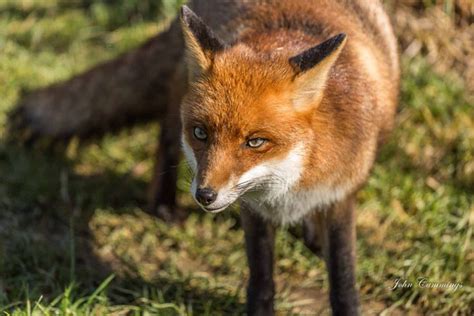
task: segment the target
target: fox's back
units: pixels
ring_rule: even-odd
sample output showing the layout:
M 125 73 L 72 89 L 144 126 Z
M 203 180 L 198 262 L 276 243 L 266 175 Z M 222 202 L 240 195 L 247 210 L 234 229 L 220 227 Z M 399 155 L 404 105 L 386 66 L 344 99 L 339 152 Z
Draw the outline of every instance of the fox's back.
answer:
M 384 61 L 392 65 L 393 75 L 398 75 L 398 57 L 396 40 L 389 20 L 379 0 L 294 0 L 290 1 L 280 0 L 256 0 L 252 1 L 234 0 L 194 0 L 192 3 L 194 11 L 205 20 L 208 25 L 222 38 L 231 42 L 237 40 L 242 32 L 248 27 L 254 27 L 257 19 L 262 26 L 280 23 L 284 24 L 293 20 L 303 29 L 310 33 L 319 32 L 323 27 L 325 33 L 332 30 L 340 30 L 345 27 L 344 32 L 350 35 L 362 36 L 364 41 L 371 41 L 388 58 Z

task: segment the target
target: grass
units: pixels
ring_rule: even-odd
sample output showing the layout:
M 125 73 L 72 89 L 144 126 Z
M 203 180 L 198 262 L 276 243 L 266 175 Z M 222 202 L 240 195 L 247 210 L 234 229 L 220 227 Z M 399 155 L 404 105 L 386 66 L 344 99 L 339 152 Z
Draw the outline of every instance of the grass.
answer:
M 59 81 L 134 47 L 160 30 L 176 6 L 175 1 L 164 1 L 160 6 L 153 1 L 52 1 L 0 1 L 0 312 L 6 315 L 192 315 L 241 314 L 244 310 L 245 283 L 247 272 L 242 233 L 236 211 L 216 216 L 206 215 L 196 210 L 187 193 L 188 183 L 183 176 L 178 183 L 181 204 L 190 209 L 191 215 L 182 227 L 168 226 L 141 210 L 152 168 L 152 159 L 158 126 L 151 124 L 105 137 L 79 148 L 73 142 L 64 154 L 47 153 L 4 142 L 6 114 L 14 105 L 22 91 Z M 470 315 L 474 301 L 474 255 L 472 244 L 474 217 L 474 104 L 456 73 L 436 73 L 421 56 L 403 58 L 404 80 L 397 128 L 381 153 L 367 186 L 359 195 L 358 220 L 358 282 L 366 314 L 390 314 Z M 302 243 L 284 230 L 278 231 L 276 252 L 277 308 L 281 314 L 327 314 L 327 280 L 324 265 L 308 251 Z M 416 283 L 420 276 L 434 282 L 459 282 L 464 286 L 456 290 L 415 287 L 389 290 L 395 279 L 400 278 Z

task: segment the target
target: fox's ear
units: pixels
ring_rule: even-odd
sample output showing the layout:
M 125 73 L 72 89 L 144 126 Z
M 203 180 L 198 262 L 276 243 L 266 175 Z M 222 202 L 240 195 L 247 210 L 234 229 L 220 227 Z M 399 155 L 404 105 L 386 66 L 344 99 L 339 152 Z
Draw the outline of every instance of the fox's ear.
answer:
M 190 8 L 185 5 L 183 5 L 181 9 L 181 21 L 186 47 L 186 55 L 191 77 L 201 74 L 211 66 L 214 55 L 217 51 L 224 49 L 224 44 L 214 33 Z
M 304 110 L 319 103 L 322 96 L 328 75 L 331 68 L 337 59 L 346 42 L 346 35 L 341 33 L 307 50 L 300 54 L 289 59 L 289 62 L 295 72 L 294 82 L 295 90 L 293 102 L 296 108 L 300 110 Z

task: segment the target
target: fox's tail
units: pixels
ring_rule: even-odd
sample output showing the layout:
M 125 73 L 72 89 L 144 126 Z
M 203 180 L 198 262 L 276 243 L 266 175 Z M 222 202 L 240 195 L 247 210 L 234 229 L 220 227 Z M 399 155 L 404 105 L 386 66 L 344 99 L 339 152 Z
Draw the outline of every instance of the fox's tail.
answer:
M 179 24 L 176 19 L 168 30 L 154 37 L 140 47 L 113 60 L 102 64 L 67 81 L 34 91 L 22 98 L 15 108 L 10 114 L 9 129 L 11 136 L 16 137 L 21 134 L 28 138 L 44 137 L 54 139 L 67 139 L 73 136 L 84 138 L 110 131 L 135 122 L 160 118 L 164 112 L 168 101 L 168 85 L 183 52 L 183 45 Z

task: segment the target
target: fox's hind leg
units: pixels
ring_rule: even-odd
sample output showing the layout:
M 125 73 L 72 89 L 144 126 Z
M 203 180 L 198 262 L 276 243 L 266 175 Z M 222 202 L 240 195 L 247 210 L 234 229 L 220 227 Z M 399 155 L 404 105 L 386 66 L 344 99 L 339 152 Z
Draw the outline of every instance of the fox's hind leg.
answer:
M 180 136 L 181 132 L 180 109 L 181 100 L 187 89 L 187 80 L 185 68 L 181 65 L 177 69 L 174 77 L 170 80 L 169 97 L 166 114 L 160 125 L 160 138 L 157 151 L 153 179 L 150 187 L 149 210 L 163 220 L 170 222 L 174 222 L 183 219 L 184 215 L 176 206 L 176 186 L 178 175 L 178 167 L 180 155 Z

